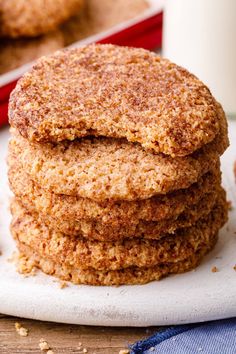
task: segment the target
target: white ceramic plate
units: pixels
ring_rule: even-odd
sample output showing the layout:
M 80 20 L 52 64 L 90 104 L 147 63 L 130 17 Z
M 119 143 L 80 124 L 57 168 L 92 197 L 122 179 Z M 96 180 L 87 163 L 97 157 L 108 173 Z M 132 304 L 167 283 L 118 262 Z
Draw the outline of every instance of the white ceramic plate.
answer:
M 13 264 L 6 261 L 15 248 L 9 232 L 9 222 L 10 218 L 8 207 L 10 193 L 7 184 L 6 168 L 5 159 L 9 134 L 7 129 L 0 131 L 0 249 L 2 253 L 0 260 L 0 313 L 35 319 L 68 323 L 94 325 L 121 326 L 144 326 L 178 324 L 210 320 L 236 316 L 236 272 L 233 268 L 236 262 L 236 209 L 232 210 L 228 224 L 223 228 L 220 234 L 220 239 L 214 251 L 210 253 L 196 271 L 169 277 L 159 282 L 153 282 L 146 285 L 138 286 L 105 287 L 79 286 L 70 285 L 62 290 L 53 277 L 47 276 L 39 272 L 35 277 L 24 278 L 16 272 Z M 224 184 L 228 193 L 228 197 L 236 208 L 236 186 L 233 175 L 233 162 L 236 158 L 236 122 L 230 122 L 230 132 L 231 146 L 225 154 L 222 160 L 222 166 L 224 173 Z M 219 268 L 219 272 L 211 273 L 212 266 Z

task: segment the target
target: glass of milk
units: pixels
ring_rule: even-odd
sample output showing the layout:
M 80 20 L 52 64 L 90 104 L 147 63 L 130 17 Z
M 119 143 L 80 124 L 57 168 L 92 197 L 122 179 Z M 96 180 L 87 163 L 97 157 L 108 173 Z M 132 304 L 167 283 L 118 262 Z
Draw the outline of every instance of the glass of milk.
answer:
M 172 61 L 186 68 L 198 77 L 209 87 L 216 98 L 222 105 L 228 115 L 236 116 L 236 0 L 166 0 L 164 14 L 163 49 L 163 55 Z

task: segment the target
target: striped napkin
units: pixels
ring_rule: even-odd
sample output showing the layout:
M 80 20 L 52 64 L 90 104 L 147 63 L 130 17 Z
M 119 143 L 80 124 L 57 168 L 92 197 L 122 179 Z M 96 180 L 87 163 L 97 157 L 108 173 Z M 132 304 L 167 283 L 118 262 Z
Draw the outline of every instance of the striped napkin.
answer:
M 204 354 L 236 354 L 236 318 L 223 320 L 180 326 L 171 327 L 158 332 L 147 339 L 133 344 L 130 348 L 130 354 L 193 354 L 197 353 Z

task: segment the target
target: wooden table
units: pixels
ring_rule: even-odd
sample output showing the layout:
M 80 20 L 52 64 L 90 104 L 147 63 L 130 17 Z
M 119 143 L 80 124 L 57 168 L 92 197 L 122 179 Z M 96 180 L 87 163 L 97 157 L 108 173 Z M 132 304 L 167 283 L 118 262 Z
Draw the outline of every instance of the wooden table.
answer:
M 142 328 L 100 327 L 81 326 L 75 325 L 60 324 L 30 320 L 16 318 L 3 315 L 0 315 L 0 354 L 34 354 L 41 353 L 39 346 L 39 342 L 41 338 L 45 339 L 55 354 L 83 353 L 82 348 L 86 348 L 88 354 L 119 354 L 119 351 L 127 348 L 129 344 L 152 335 L 157 329 L 157 327 Z M 15 325 L 16 321 L 20 323 L 26 328 L 30 331 L 27 337 L 22 337 L 16 332 Z M 81 349 L 78 350 L 79 343 L 82 343 Z

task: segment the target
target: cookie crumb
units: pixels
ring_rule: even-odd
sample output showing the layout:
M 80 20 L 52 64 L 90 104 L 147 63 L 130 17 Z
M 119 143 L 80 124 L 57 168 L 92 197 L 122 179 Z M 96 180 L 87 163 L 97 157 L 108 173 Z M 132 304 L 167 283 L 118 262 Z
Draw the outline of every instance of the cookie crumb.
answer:
M 89 351 L 85 348 L 83 348 L 83 353 L 87 353 Z
M 131 352 L 127 349 L 123 349 L 119 351 L 119 354 L 128 354 Z
M 21 328 L 21 324 L 17 322 L 15 324 L 15 329 L 18 330 Z
M 236 263 L 233 268 L 236 272 Z
M 60 281 L 59 285 L 60 289 L 65 289 L 63 288 L 68 287 L 68 284 L 66 282 L 62 281 Z
M 48 345 L 47 341 L 42 338 L 41 338 L 39 342 L 39 347 L 41 351 L 46 351 L 50 350 L 50 346 Z
M 19 253 L 15 252 L 13 252 L 11 256 L 6 260 L 10 263 L 11 263 L 15 264 L 17 272 L 20 274 L 22 274 L 24 277 L 33 276 L 36 274 L 36 269 L 32 262 L 25 256 Z
M 17 269 L 17 271 L 25 276 L 35 275 L 35 268 L 33 264 L 26 256 L 19 254 L 18 257 L 16 265 Z
M 47 354 L 54 354 L 54 353 L 51 349 L 47 351 Z
M 219 271 L 219 269 L 215 266 L 213 267 L 212 267 L 211 271 L 214 273 Z
M 28 329 L 24 328 L 20 323 L 16 322 L 15 325 L 16 332 L 21 336 L 24 337 L 28 336 L 28 331 L 29 333 Z
M 156 348 L 152 347 L 148 350 L 150 351 L 154 351 L 155 349 Z

